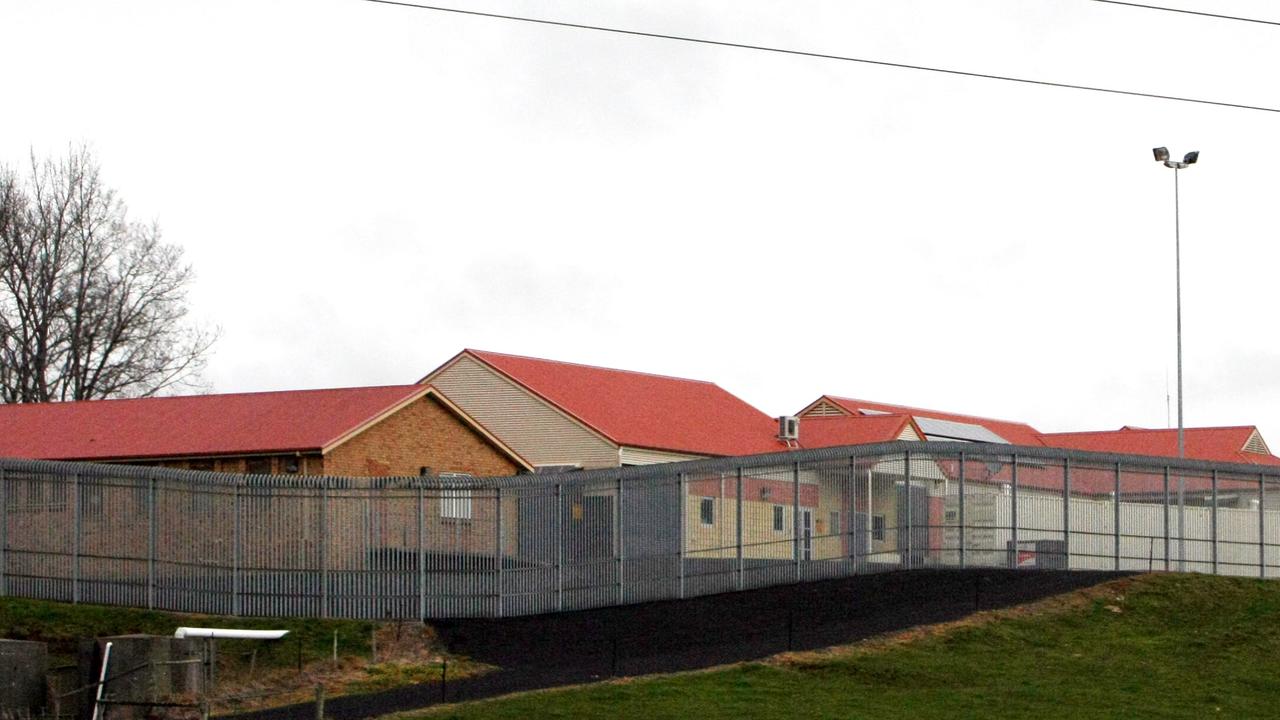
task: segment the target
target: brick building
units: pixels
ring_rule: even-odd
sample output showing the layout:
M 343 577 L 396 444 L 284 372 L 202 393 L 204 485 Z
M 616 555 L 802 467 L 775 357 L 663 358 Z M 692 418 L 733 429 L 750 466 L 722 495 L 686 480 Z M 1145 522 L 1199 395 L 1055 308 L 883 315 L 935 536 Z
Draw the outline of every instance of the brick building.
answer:
M 12 405 L 0 405 L 0 457 L 121 463 L 236 473 L 359 476 L 401 476 L 448 473 L 502 477 L 532 470 L 532 466 L 433 386 L 393 386 Z

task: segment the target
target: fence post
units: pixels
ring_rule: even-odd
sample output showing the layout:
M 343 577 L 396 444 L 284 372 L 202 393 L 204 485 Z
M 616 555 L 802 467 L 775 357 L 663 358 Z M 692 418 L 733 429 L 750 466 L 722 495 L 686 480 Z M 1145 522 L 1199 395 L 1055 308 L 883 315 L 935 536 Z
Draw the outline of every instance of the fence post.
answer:
M 427 588 L 425 526 L 425 492 L 423 476 L 419 475 L 417 491 L 417 559 L 419 606 L 419 619 L 425 621 L 427 614 Z
M 1121 472 L 1121 465 L 1118 461 L 1115 465 L 1114 476 L 1113 513 L 1114 537 L 1114 570 L 1120 570 L 1121 562 L 1120 503 L 1121 490 L 1120 486 Z
M 80 548 L 82 529 L 82 517 L 80 475 L 77 473 L 72 475 L 73 514 L 72 581 L 72 603 L 78 603 L 80 598 Z
M 1260 473 L 1259 478 L 1258 529 L 1259 529 L 1259 549 L 1260 553 L 1259 564 L 1260 577 L 1266 579 L 1266 561 L 1265 554 L 1266 550 L 1265 533 L 1265 476 Z
M 857 512 L 856 507 L 857 491 L 857 480 L 856 457 L 851 455 L 849 459 L 849 481 L 848 485 L 849 495 L 849 504 L 847 509 L 842 508 L 842 512 L 845 514 L 847 530 L 846 537 L 848 548 L 848 555 L 851 562 L 850 576 L 858 572 L 859 560 L 857 549 L 856 524 Z
M 502 490 L 499 486 L 495 491 L 496 544 L 495 549 L 497 580 L 497 617 L 501 618 L 504 614 L 504 588 L 503 584 L 504 574 L 503 520 L 502 511 Z
M 1179 526 L 1178 530 L 1179 544 L 1179 572 L 1186 572 L 1185 545 L 1185 475 L 1180 472 L 1177 478 L 1178 482 L 1178 522 Z
M 325 690 L 323 684 L 317 682 L 315 690 L 314 716 L 315 720 L 324 720 L 325 716 Z
M 327 516 L 329 479 L 326 475 L 321 480 L 319 541 L 320 547 L 319 559 L 321 586 L 321 618 L 329 618 L 328 577 L 328 520 Z
M 241 526 L 241 478 L 236 478 L 233 488 L 233 538 L 232 561 L 232 615 L 237 616 L 241 615 Z
M 793 553 L 795 569 L 795 577 L 798 582 L 801 578 L 801 558 L 799 497 L 800 493 L 799 480 L 799 462 L 793 464 Z
M 1163 474 L 1163 497 L 1164 557 L 1164 568 L 1167 573 L 1170 569 L 1170 552 L 1171 548 L 1169 523 L 1170 519 L 1169 469 L 1166 464 Z
M 556 487 L 556 521 L 555 525 L 556 559 L 555 567 L 556 575 L 556 610 L 563 610 L 563 552 L 564 546 L 563 529 L 563 483 L 557 482 Z
M 620 472 L 617 482 L 617 501 L 618 505 L 617 518 L 617 535 L 618 557 L 617 573 L 618 581 L 618 605 L 625 604 L 625 550 L 624 527 L 623 494 L 623 480 Z
M 678 487 L 679 497 L 678 538 L 679 544 L 677 556 L 678 564 L 678 598 L 683 599 L 685 595 L 685 563 L 687 524 L 687 510 L 686 506 L 687 490 L 687 479 L 685 473 L 678 473 Z
M 913 526 L 912 487 L 910 457 L 910 451 L 904 451 L 904 481 L 906 525 L 906 552 L 905 557 L 900 557 L 900 566 L 909 569 L 913 566 L 912 557 L 914 549 Z M 898 548 L 900 553 L 902 549 Z
M 154 609 L 155 605 L 156 583 L 156 575 L 155 571 L 156 557 L 157 524 L 156 509 L 156 489 L 157 482 L 153 471 L 149 471 L 148 476 L 148 548 L 147 571 L 147 603 L 148 609 Z
M 743 532 L 743 470 L 740 465 L 736 470 L 736 494 L 737 498 L 736 517 L 736 542 L 738 589 L 742 590 L 745 586 Z
M 958 483 L 959 525 L 959 567 L 963 570 L 966 566 L 966 542 L 967 538 L 965 484 L 966 480 L 965 471 L 965 454 L 962 450 L 958 455 L 959 461 Z M 870 522 L 870 516 L 867 521 Z
M 0 467 L 0 597 L 7 596 L 7 556 L 6 552 L 8 536 L 7 527 L 8 505 L 8 491 L 4 467 Z
M 1070 570 L 1071 560 L 1071 520 L 1070 516 L 1071 498 L 1071 483 L 1070 458 L 1064 458 L 1064 486 L 1063 515 L 1064 569 Z
M 1011 458 L 1011 537 L 1013 552 L 1010 560 L 1013 569 L 1017 569 L 1019 565 L 1019 538 L 1018 527 L 1019 523 L 1018 506 L 1018 474 L 1017 453 L 1012 453 Z
M 1212 481 L 1212 513 L 1211 517 L 1212 559 L 1212 573 L 1215 575 L 1219 574 L 1218 528 L 1218 472 L 1216 469 L 1212 471 L 1211 483 Z

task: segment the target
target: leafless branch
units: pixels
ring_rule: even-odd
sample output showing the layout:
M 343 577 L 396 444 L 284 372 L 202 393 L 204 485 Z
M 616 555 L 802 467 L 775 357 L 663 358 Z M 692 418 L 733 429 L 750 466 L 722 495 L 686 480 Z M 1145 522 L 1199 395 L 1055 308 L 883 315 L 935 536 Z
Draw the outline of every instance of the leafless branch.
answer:
M 32 157 L 26 178 L 10 168 L 0 166 L 0 403 L 33 402 L 155 395 L 180 386 L 199 386 L 199 374 L 218 333 L 189 323 L 186 289 L 194 274 L 183 261 L 181 248 L 162 242 L 159 228 L 130 221 L 124 203 L 100 181 L 98 167 L 86 149 L 74 149 L 62 160 L 42 160 Z

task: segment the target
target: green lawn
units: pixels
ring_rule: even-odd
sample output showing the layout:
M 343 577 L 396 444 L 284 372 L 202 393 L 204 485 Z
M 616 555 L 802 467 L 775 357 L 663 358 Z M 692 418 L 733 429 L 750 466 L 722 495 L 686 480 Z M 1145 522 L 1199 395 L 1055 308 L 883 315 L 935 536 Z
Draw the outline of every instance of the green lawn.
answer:
M 870 642 L 832 653 L 800 656 L 712 671 L 536 693 L 415 713 L 406 717 L 515 718 L 751 718 L 996 718 L 1251 718 L 1280 716 L 1280 582 L 1195 576 L 1155 575 L 1118 582 L 1075 602 L 1059 601 L 1033 612 L 1018 610 L 995 613 L 994 619 L 971 622 L 895 642 Z

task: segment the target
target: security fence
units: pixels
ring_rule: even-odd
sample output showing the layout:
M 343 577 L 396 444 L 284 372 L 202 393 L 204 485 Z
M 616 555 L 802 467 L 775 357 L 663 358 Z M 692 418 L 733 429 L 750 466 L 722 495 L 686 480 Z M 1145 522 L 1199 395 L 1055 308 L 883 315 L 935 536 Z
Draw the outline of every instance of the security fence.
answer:
M 901 442 L 647 466 L 504 478 L 357 478 L 233 475 L 114 465 L 0 460 L 0 595 L 216 614 L 389 619 L 510 616 L 677 598 L 897 569 L 985 567 L 1182 571 L 1273 577 L 1280 571 L 1280 468 L 984 444 Z

